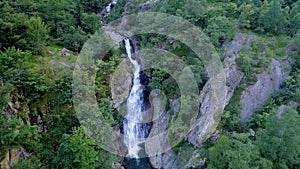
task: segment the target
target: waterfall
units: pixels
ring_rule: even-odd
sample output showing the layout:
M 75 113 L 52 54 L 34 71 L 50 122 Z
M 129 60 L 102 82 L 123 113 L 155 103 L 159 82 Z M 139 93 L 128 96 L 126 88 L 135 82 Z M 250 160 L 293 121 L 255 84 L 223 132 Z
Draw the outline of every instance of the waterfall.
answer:
M 147 128 L 147 124 L 143 123 L 142 122 L 143 118 L 142 111 L 142 106 L 144 101 L 143 98 L 143 90 L 142 85 L 140 81 L 140 71 L 141 67 L 138 62 L 138 61 L 132 58 L 132 50 L 129 39 L 125 39 L 125 44 L 126 50 L 128 57 L 133 65 L 134 65 L 134 72 L 133 70 L 134 76 L 133 83 L 131 91 L 127 101 L 127 113 L 125 117 L 123 125 L 124 129 L 124 140 L 127 147 L 128 151 L 127 157 L 134 158 L 139 158 L 139 153 L 142 149 L 140 144 L 147 136 L 148 132 Z

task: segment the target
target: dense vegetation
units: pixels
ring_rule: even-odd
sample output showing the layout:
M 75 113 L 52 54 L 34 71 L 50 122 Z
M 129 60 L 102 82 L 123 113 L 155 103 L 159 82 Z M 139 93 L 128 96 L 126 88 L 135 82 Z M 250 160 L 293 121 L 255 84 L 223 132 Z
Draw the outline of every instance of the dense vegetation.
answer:
M 34 0 L 1 0 L 0 5 L 0 136 L 0 162 L 4 159 L 9 150 L 15 149 L 27 154 L 13 165 L 14 168 L 111 168 L 113 162 L 120 162 L 120 157 L 111 154 L 100 148 L 85 134 L 78 121 L 72 104 L 72 64 L 85 41 L 97 30 L 101 27 L 101 15 L 105 6 L 110 0 L 46 0 L 42 1 Z M 184 148 L 188 150 L 201 152 L 201 158 L 207 158 L 207 168 L 300 168 L 300 66 L 300 0 L 160 0 L 152 5 L 146 10 L 163 12 L 183 17 L 204 30 L 207 35 L 215 46 L 222 59 L 222 45 L 234 38 L 236 32 L 254 33 L 259 36 L 260 41 L 250 49 L 244 48 L 240 53 L 240 57 L 237 61 L 239 69 L 245 74 L 232 99 L 226 108 L 218 128 L 221 134 L 216 141 L 209 140 L 200 148 L 192 147 L 185 142 L 175 147 L 174 151 Z M 255 82 L 256 78 L 255 74 L 270 66 L 270 61 L 272 57 L 290 58 L 293 63 L 289 78 L 283 83 L 280 90 L 273 94 L 261 109 L 257 111 L 249 121 L 240 121 L 240 96 L 245 87 Z M 123 49 L 112 49 L 103 60 L 98 63 L 99 70 L 97 74 L 96 91 L 100 109 L 111 125 L 117 127 L 121 124 L 122 119 L 112 106 L 109 83 L 109 78 L 120 62 Z M 175 41 L 171 46 L 169 42 L 175 40 L 159 35 L 149 34 L 136 36 L 139 46 L 147 48 L 161 47 L 181 56 L 186 63 L 190 65 L 200 88 L 204 85 L 207 80 L 201 61 L 183 44 Z M 150 81 L 149 86 L 153 89 L 160 89 L 164 91 L 168 99 L 172 99 L 179 91 L 174 80 L 166 72 L 159 70 L 149 70 L 147 73 Z M 128 2 L 120 0 L 108 16 L 104 18 L 105 22 L 109 22 L 121 16 L 125 9 L 128 14 L 139 11 L 137 5 L 145 1 L 138 1 Z M 290 41 L 293 45 L 293 50 L 286 55 L 277 49 L 287 46 Z M 286 105 L 283 115 L 278 114 L 278 108 L 282 105 Z M 257 132 L 254 136 L 249 134 L 250 129 Z

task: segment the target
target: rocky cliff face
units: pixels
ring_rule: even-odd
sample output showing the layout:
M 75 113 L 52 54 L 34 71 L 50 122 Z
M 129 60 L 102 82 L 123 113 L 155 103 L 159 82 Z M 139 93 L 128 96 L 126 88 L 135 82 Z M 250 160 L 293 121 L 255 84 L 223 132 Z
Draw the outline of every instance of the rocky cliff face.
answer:
M 242 93 L 241 100 L 242 103 L 241 108 L 241 118 L 242 120 L 246 120 L 250 118 L 256 110 L 260 108 L 267 100 L 272 93 L 279 89 L 281 83 L 285 81 L 289 74 L 288 68 L 289 70 L 291 67 L 291 61 L 287 59 L 274 59 L 273 57 L 272 62 L 272 68 L 270 72 L 266 71 L 266 70 L 257 75 L 257 82 L 250 86 L 246 88 L 246 90 Z
M 244 74 L 240 71 L 239 71 L 237 67 L 236 60 L 238 57 L 238 53 L 244 45 L 251 45 L 252 41 L 258 38 L 254 35 L 246 35 L 239 32 L 236 36 L 235 40 L 224 44 L 223 49 L 224 60 L 223 63 L 224 67 L 224 71 L 226 78 L 226 95 L 225 106 L 228 104 L 234 93 L 235 89 L 242 79 Z M 216 104 L 212 98 L 211 100 L 211 89 L 207 83 L 199 95 L 203 96 L 201 99 L 201 105 L 200 109 L 201 115 L 197 120 L 194 126 L 192 126 L 191 130 L 188 136 L 188 141 L 196 146 L 200 146 L 201 142 L 211 134 L 214 132 L 214 127 L 216 118 L 211 117 L 211 113 L 213 106 L 210 106 Z M 212 130 L 205 133 L 204 134 L 203 130 Z

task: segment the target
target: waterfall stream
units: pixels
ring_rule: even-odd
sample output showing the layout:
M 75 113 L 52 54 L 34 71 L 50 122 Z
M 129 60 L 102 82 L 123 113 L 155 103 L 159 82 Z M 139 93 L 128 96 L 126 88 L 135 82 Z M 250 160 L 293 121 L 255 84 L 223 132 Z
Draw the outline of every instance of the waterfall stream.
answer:
M 125 39 L 125 44 L 126 50 L 128 57 L 133 65 L 134 65 L 134 76 L 132 88 L 130 92 L 130 94 L 127 101 L 127 113 L 125 117 L 123 125 L 124 129 L 124 138 L 128 151 L 127 157 L 132 158 L 139 158 L 139 154 L 142 148 L 140 144 L 147 136 L 148 133 L 147 124 L 141 122 L 143 121 L 142 106 L 144 101 L 143 96 L 143 90 L 142 85 L 140 79 L 140 72 L 141 67 L 138 62 L 138 61 L 132 58 L 132 48 L 130 44 L 130 40 L 129 39 Z

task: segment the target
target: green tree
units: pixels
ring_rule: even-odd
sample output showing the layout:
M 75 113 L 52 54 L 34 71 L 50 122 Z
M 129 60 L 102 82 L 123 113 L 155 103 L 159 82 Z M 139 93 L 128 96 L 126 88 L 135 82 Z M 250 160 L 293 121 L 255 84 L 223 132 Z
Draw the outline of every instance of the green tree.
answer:
M 270 33 L 278 35 L 279 34 L 283 33 L 287 33 L 288 21 L 288 8 L 282 9 L 281 6 L 281 1 L 277 0 L 272 0 L 269 5 L 267 1 L 266 0 L 264 6 L 260 15 L 259 21 L 261 26 L 263 29 L 264 30 Z M 265 7 L 265 11 L 264 9 Z
M 258 149 L 251 141 L 248 134 L 238 133 L 233 132 L 230 138 L 224 135 L 219 137 L 217 143 L 213 147 L 209 148 L 209 155 L 208 168 L 211 169 L 213 168 L 218 169 L 238 169 L 259 168 L 264 169 L 271 168 L 272 164 L 271 162 L 265 159 L 261 158 Z
M 75 22 L 73 17 L 70 12 L 73 11 L 74 5 L 65 0 L 51 0 L 49 1 L 43 1 L 39 3 L 38 4 L 38 10 L 40 13 L 39 17 L 40 16 L 46 23 L 49 27 L 50 31 L 50 35 L 54 38 L 57 38 L 59 35 L 59 30 L 62 29 L 66 28 L 69 26 L 73 26 Z
M 204 29 L 204 31 L 208 36 L 212 42 L 216 47 L 220 47 L 226 39 L 232 39 L 234 36 L 237 29 L 237 24 L 234 19 L 233 21 L 232 21 L 227 18 L 228 17 L 222 16 L 212 17 L 208 22 L 208 24 L 207 28 Z
M 79 127 L 74 127 L 71 134 L 64 134 L 60 142 L 60 145 L 58 150 L 57 155 L 54 160 L 55 165 L 57 163 L 59 168 L 94 168 L 97 160 L 97 151 L 95 150 L 96 146 L 93 140 L 91 140 L 89 136 L 85 134 L 84 130 L 83 129 Z
M 110 0 L 82 0 L 81 2 L 83 5 L 84 12 L 89 13 L 93 12 L 94 13 L 100 13 L 104 6 L 110 2 Z
M 300 130 L 299 126 L 300 124 L 300 116 L 297 111 L 289 107 L 287 107 L 282 115 L 277 114 L 270 115 L 267 120 L 265 129 L 260 129 L 257 133 L 257 139 L 255 143 L 259 148 L 262 156 L 274 163 L 275 168 L 299 168 L 300 164 L 300 134 L 299 136 Z
M 291 19 L 290 23 L 291 35 L 293 35 L 298 31 L 296 30 L 300 29 L 300 1 L 295 2 L 292 6 L 292 8 L 290 12 L 290 21 Z
M 72 26 L 71 26 L 68 31 L 64 34 L 62 38 L 63 44 L 66 47 L 75 51 L 79 52 L 81 49 L 81 48 L 88 38 L 87 33 L 83 31 L 80 27 L 76 28 Z
M 255 9 L 252 4 L 242 4 L 239 8 L 240 13 L 241 13 L 239 17 L 240 25 L 240 27 L 250 28 L 251 26 L 251 18 L 253 18 L 256 12 Z
M 47 25 L 45 25 L 45 24 L 40 17 L 32 17 L 28 20 L 30 21 L 25 22 L 27 29 L 26 31 L 27 35 L 27 42 L 30 43 L 33 49 L 38 51 L 41 52 L 44 50 L 46 43 L 46 39 L 47 41 L 49 34 L 48 36 L 49 30 Z
M 300 47 L 300 29 L 298 29 L 296 34 L 294 35 L 294 39 L 295 47 L 296 51 L 300 52 L 299 45 Z
M 92 34 L 99 29 L 101 25 L 100 22 L 99 16 L 93 13 L 91 13 L 93 14 L 83 13 L 82 18 L 82 22 L 81 26 L 85 32 Z
M 23 64 L 24 60 L 24 58 L 29 57 L 32 55 L 28 52 L 24 52 L 15 48 L 16 47 L 11 47 L 2 52 L 1 50 L 0 53 L 0 76 L 4 81 L 4 82 L 13 84 L 15 87 L 19 87 L 23 85 L 23 82 L 26 77 L 25 76 L 25 70 L 26 70 Z
M 15 9 L 11 7 L 7 1 L 3 1 L 5 2 L 0 2 L 0 49 L 8 48 L 9 47 L 14 46 L 21 49 L 26 49 L 27 47 L 28 46 L 24 36 L 25 36 L 26 27 L 25 23 L 27 19 L 27 16 L 23 13 L 17 13 Z
M 187 0 L 184 6 L 184 17 L 193 23 L 195 23 L 200 20 L 204 18 L 205 13 L 207 12 L 207 8 L 208 6 L 206 0 Z

